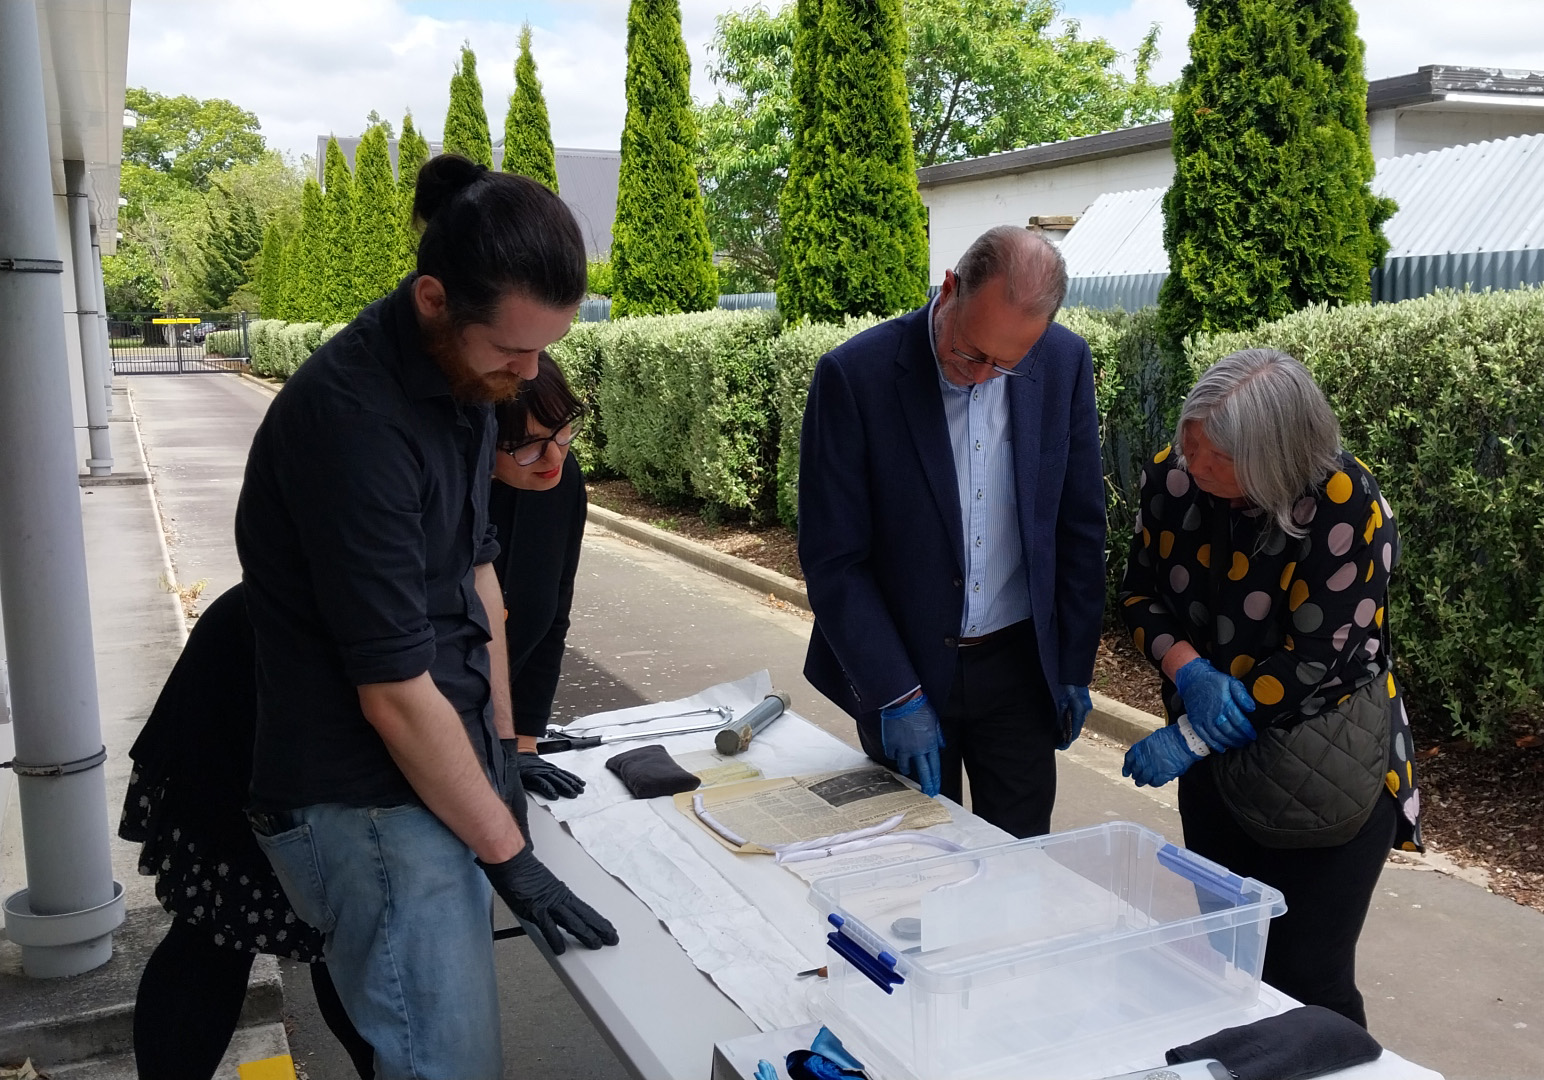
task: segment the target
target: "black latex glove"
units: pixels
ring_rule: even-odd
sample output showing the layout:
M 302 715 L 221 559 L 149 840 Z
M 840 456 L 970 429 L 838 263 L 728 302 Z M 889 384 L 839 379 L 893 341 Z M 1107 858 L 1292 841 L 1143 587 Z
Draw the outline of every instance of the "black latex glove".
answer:
M 552 763 L 550 759 L 533 752 L 519 753 L 514 759 L 518 766 L 520 777 L 526 788 L 545 798 L 551 799 L 576 797 L 585 790 L 586 782 L 583 778 Z M 506 764 L 511 760 L 506 752 Z
M 532 843 L 529 827 L 529 817 L 528 802 L 518 761 L 517 739 L 500 739 L 503 756 L 503 798 L 517 824 L 528 848 Z
M 617 944 L 619 938 L 611 923 L 572 893 L 567 886 L 537 859 L 529 846 L 510 859 L 493 865 L 477 861 L 494 888 L 518 918 L 537 925 L 554 954 L 562 954 L 566 948 L 566 941 L 559 928 L 566 930 L 583 945 L 591 949 Z

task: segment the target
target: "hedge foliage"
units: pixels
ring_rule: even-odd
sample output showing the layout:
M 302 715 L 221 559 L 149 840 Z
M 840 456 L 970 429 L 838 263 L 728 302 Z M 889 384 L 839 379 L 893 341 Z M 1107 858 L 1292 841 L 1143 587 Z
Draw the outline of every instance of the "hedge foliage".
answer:
M 225 357 L 237 357 L 241 355 L 242 344 L 241 339 L 241 329 L 236 329 L 210 332 L 203 343 L 207 354 Z

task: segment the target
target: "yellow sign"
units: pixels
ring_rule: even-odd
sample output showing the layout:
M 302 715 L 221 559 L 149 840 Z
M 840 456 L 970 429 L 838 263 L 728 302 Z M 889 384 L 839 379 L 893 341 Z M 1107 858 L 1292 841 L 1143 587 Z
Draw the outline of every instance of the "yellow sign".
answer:
M 252 1062 L 238 1064 L 238 1075 L 241 1080 L 295 1080 L 296 1074 L 292 1059 L 289 1055 L 283 1055 Z
M 203 320 L 195 317 L 189 317 L 187 318 L 156 318 L 152 319 L 152 324 L 156 325 L 177 324 L 197 324 Z

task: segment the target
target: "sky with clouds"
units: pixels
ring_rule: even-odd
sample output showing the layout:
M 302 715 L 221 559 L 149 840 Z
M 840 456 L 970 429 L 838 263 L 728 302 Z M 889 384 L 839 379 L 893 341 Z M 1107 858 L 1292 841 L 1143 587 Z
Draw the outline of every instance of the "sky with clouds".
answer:
M 623 123 L 626 0 L 132 0 L 128 83 L 168 94 L 227 98 L 256 113 L 271 146 L 295 156 L 314 152 L 317 134 L 358 134 L 372 108 L 396 123 L 409 108 L 419 129 L 435 140 L 441 132 L 448 99 L 448 80 L 464 39 L 475 49 L 493 136 L 500 136 L 522 21 L 533 25 L 533 48 L 550 111 L 555 143 L 567 147 L 617 148 Z M 1425 63 L 1544 70 L 1544 0 L 1356 0 L 1370 79 L 1410 72 Z M 1175 77 L 1185 62 L 1193 15 L 1185 0 L 1061 0 L 1062 16 L 1080 23 L 1082 36 L 1102 36 L 1128 55 L 1152 23 L 1161 25 L 1159 78 Z M 715 90 L 706 73 L 708 45 L 717 15 L 751 6 L 755 0 L 681 0 L 684 33 L 693 62 L 693 91 L 700 99 L 710 99 Z

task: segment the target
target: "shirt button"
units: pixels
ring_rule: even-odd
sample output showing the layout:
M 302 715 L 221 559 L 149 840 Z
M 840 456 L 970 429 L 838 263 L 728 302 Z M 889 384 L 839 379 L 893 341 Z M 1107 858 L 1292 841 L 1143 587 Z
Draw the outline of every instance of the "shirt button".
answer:
M 972 624 L 969 629 L 973 634 L 977 629 L 977 624 Z
M 980 583 L 977 582 L 973 584 L 972 592 L 979 593 L 980 589 Z
M 979 452 L 982 448 L 982 444 L 980 440 L 975 441 L 975 449 Z
M 983 537 L 978 536 L 975 541 L 975 546 L 979 548 L 983 543 Z
M 976 499 L 979 500 L 984 497 L 984 491 L 979 488 L 976 494 Z
M 972 392 L 972 400 L 979 400 L 979 390 L 977 390 Z

